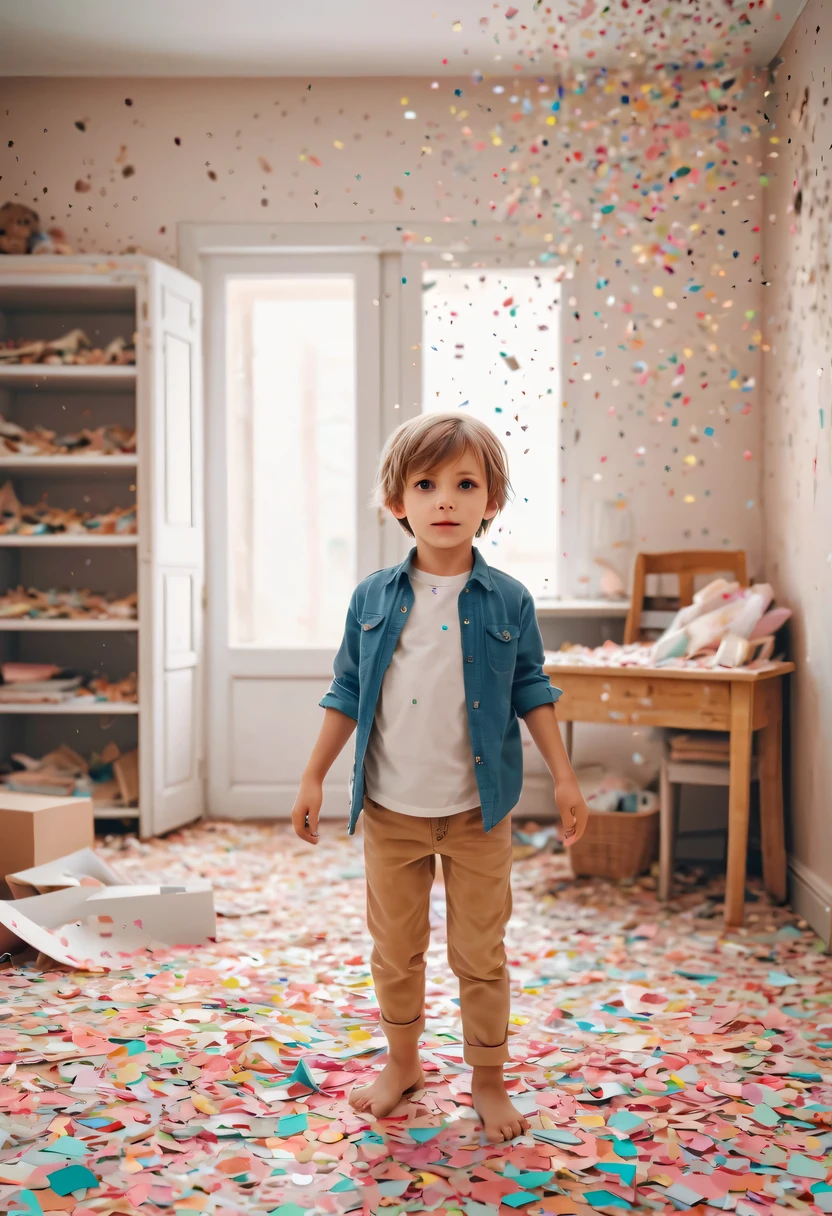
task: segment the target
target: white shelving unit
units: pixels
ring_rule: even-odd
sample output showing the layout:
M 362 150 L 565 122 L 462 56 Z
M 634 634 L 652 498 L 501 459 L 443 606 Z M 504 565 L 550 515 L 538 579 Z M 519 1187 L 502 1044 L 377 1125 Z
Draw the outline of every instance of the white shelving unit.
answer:
M 50 474 L 57 472 L 76 474 L 80 476 L 89 476 L 91 471 L 102 472 L 137 468 L 138 462 L 136 455 L 112 455 L 110 456 L 86 457 L 61 456 L 47 457 L 0 457 L 0 473 L 5 471 L 10 475 L 16 472 L 34 472 L 43 471 Z
M 0 547 L 19 549 L 24 548 L 87 548 L 91 546 L 99 549 L 108 548 L 134 548 L 138 546 L 139 538 L 136 534 L 90 536 L 57 533 L 37 535 L 0 535 Z
M 0 366 L 0 415 L 28 428 L 40 424 L 60 434 L 116 423 L 137 431 L 137 454 L 113 456 L 0 456 L 0 483 L 11 479 L 21 503 L 34 503 L 47 494 L 50 503 L 96 513 L 138 502 L 140 534 L 0 535 L 0 587 L 75 588 L 123 595 L 138 589 L 139 620 L 0 619 L 0 661 L 49 662 L 72 670 L 104 672 L 113 680 L 138 672 L 139 704 L 76 698 L 61 704 L 0 703 L 0 762 L 16 751 L 38 756 L 65 742 L 83 755 L 101 751 L 111 739 L 124 751 L 139 747 L 139 805 L 134 808 L 96 808 L 96 815 L 134 816 L 143 836 L 167 831 L 201 815 L 203 808 L 202 719 L 203 515 L 202 492 L 201 306 L 200 285 L 178 271 L 150 258 L 81 256 L 60 258 L 7 257 L 0 259 L 0 338 L 52 339 L 79 327 L 102 349 L 114 338 L 137 336 L 136 366 L 34 364 Z
M 22 619 L 0 618 L 0 632 L 109 632 L 138 631 L 138 620 L 107 619 L 103 620 L 89 619 Z

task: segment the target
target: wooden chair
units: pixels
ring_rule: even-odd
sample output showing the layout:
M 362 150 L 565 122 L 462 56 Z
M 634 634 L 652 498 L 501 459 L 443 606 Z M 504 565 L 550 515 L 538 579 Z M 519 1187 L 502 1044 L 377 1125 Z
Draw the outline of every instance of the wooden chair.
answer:
M 629 644 L 644 639 L 644 613 L 651 610 L 644 605 L 647 575 L 677 575 L 679 588 L 678 602 L 674 605 L 663 598 L 659 611 L 667 615 L 667 624 L 678 608 L 689 606 L 693 600 L 695 578 L 700 575 L 730 574 L 743 588 L 749 585 L 746 567 L 746 555 L 744 551 L 693 550 L 676 552 L 638 554 L 635 562 L 631 603 L 625 627 L 624 643 Z M 654 627 L 660 630 L 665 627 L 657 623 Z
M 705 550 L 638 554 L 635 563 L 632 597 L 624 634 L 625 644 L 646 640 L 645 634 L 651 629 L 661 631 L 668 625 L 677 610 L 692 603 L 696 576 L 729 575 L 743 587 L 749 586 L 745 551 Z M 677 838 L 680 785 L 729 786 L 730 769 L 728 764 L 670 760 L 666 737 L 660 776 L 660 848 L 658 894 L 661 900 L 668 900 L 672 894 L 675 846 Z M 677 575 L 679 588 L 678 602 L 663 596 L 658 606 L 651 606 L 645 595 L 647 575 Z M 759 779 L 756 758 L 752 763 L 752 780 Z M 703 835 L 699 831 L 682 835 Z

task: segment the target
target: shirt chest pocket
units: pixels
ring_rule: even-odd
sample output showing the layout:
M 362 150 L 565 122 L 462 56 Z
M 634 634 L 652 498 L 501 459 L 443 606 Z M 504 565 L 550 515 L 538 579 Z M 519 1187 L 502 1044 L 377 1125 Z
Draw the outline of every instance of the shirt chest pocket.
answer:
M 362 667 L 376 654 L 380 646 L 385 631 L 381 627 L 386 614 L 366 611 L 359 617 L 360 631 L 360 663 Z
M 493 671 L 501 673 L 513 671 L 517 656 L 519 633 L 519 626 L 511 623 L 485 621 L 485 647 L 489 664 Z

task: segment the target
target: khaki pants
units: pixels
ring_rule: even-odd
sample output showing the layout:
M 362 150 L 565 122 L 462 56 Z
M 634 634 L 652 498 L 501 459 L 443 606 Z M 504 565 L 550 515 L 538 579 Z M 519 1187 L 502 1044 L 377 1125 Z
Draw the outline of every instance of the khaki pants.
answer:
M 423 818 L 394 813 L 365 798 L 363 809 L 368 928 L 374 943 L 370 966 L 381 1014 L 381 1027 L 391 1046 L 417 1043 L 425 1024 L 425 955 L 430 939 L 430 897 L 437 855 L 441 855 L 447 906 L 448 961 L 459 982 L 465 1061 L 471 1065 L 501 1065 L 510 1059 L 507 1043 L 510 1006 L 510 989 L 503 938 L 512 907 L 510 880 L 512 853 L 510 815 L 485 834 L 480 808 L 445 818 Z

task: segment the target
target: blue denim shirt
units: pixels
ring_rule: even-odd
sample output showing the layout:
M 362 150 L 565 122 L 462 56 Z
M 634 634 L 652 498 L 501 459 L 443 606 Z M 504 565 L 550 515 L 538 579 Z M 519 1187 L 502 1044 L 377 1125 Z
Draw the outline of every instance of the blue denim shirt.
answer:
M 473 758 L 485 830 L 489 831 L 515 807 L 522 788 L 523 763 L 519 718 L 541 704 L 554 703 L 561 695 L 543 671 L 544 651 L 531 594 L 521 582 L 489 566 L 479 550 L 473 549 L 473 571 L 458 600 L 465 696 Z M 348 611 L 344 636 L 334 661 L 334 680 L 319 705 L 335 709 L 356 720 L 355 762 L 350 785 L 349 834 L 353 834 L 364 802 L 364 761 L 384 675 L 415 599 L 408 572 L 416 548 L 401 565 L 381 570 L 362 581 L 354 591 Z

